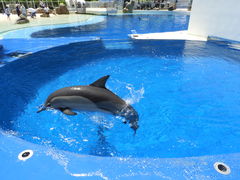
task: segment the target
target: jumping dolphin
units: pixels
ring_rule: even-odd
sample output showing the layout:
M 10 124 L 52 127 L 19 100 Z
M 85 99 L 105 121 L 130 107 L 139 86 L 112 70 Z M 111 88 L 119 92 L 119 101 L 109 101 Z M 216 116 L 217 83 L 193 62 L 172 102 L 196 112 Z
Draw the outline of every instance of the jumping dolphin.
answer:
M 105 87 L 106 82 L 110 76 L 108 75 L 99 79 L 93 83 L 89 85 L 85 86 L 76 86 L 66 87 L 58 90 L 49 95 L 45 103 L 41 106 L 37 112 L 38 113 L 44 110 L 51 109 L 56 109 L 67 115 L 77 115 L 76 111 L 96 111 L 107 112 L 117 116 L 123 117 L 127 120 L 123 123 L 129 123 L 131 128 L 133 129 L 135 133 L 138 128 L 138 118 L 139 120 L 138 114 L 132 106 L 128 104 L 123 100 Z

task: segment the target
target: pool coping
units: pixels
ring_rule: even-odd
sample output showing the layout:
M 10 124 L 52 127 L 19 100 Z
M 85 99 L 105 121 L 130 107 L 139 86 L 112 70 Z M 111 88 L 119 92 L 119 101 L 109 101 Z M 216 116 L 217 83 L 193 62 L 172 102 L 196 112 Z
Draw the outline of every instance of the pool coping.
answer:
M 139 34 L 135 33 L 133 34 L 129 34 L 129 37 L 136 40 L 184 40 L 201 41 L 206 41 L 208 40 L 207 37 L 198 36 L 194 35 L 188 33 L 188 30 L 183 30 L 185 31 L 177 31 L 169 32 L 155 33 L 151 33 Z

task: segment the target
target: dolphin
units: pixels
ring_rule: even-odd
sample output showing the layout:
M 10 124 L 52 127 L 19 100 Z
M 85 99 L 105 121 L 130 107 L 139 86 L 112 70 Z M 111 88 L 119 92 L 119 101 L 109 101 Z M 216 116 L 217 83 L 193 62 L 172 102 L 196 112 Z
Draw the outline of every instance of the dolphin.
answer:
M 56 109 L 67 115 L 77 115 L 76 111 L 96 111 L 101 112 L 110 113 L 116 116 L 120 116 L 125 118 L 124 123 L 129 123 L 130 127 L 134 130 L 134 135 L 139 127 L 138 122 L 139 118 L 138 114 L 132 106 L 128 104 L 123 100 L 105 87 L 106 82 L 110 76 L 108 75 L 97 80 L 90 85 L 82 86 L 75 86 L 67 87 L 57 90 L 48 96 L 47 100 L 45 102 L 39 109 L 37 112 L 38 113 L 45 110 L 52 109 Z

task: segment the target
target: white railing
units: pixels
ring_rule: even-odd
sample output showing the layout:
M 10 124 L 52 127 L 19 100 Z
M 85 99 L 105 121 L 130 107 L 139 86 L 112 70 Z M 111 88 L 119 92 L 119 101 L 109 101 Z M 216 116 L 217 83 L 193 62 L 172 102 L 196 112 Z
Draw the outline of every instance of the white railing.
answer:
M 109 8 L 109 7 L 113 8 L 116 3 L 115 2 L 115 1 L 104 2 L 96 1 L 87 1 L 86 3 L 86 7 L 89 8 Z

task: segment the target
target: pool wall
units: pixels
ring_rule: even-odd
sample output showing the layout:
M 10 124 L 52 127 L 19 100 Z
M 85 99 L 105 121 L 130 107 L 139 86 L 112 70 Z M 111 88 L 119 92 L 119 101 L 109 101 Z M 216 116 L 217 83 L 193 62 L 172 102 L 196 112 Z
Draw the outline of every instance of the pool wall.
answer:
M 236 18 L 240 16 L 239 6 L 240 8 L 240 1 L 236 0 L 231 0 L 227 1 L 223 0 L 210 0 L 206 1 L 198 0 L 194 0 L 193 3 L 190 19 L 188 33 L 192 34 L 205 37 L 212 36 L 236 41 L 240 41 L 240 31 L 238 18 Z
M 45 147 L 27 142 L 12 135 L 12 132 L 4 132 L 0 131 L 0 150 L 1 164 L 0 173 L 2 178 L 6 180 L 13 180 L 21 178 L 24 179 L 30 179 L 34 177 L 34 179 L 76 179 L 77 177 L 81 179 L 161 179 L 197 179 L 201 180 L 226 179 L 239 179 L 240 177 L 239 173 L 240 169 L 239 165 L 240 158 L 239 154 L 230 154 L 213 156 L 209 156 L 186 158 L 130 158 L 108 157 L 100 157 L 85 155 L 80 155 L 64 151 L 60 151 L 50 147 Z M 223 162 L 231 167 L 231 175 L 222 175 L 215 171 L 213 166 L 215 162 Z M 34 153 L 32 157 L 25 161 L 18 160 L 18 154 L 26 149 L 31 149 Z

